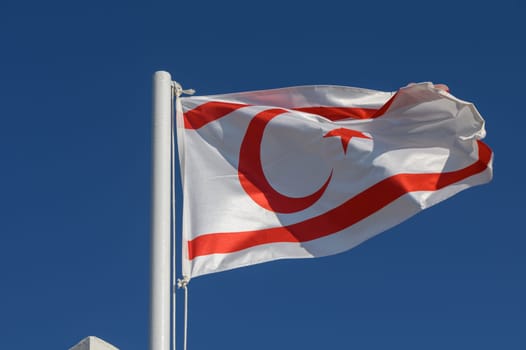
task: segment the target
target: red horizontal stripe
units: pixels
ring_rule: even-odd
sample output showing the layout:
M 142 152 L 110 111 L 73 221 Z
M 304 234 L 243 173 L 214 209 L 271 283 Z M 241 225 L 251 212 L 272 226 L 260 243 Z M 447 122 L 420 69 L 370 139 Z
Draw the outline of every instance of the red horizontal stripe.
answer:
M 240 108 L 250 106 L 247 104 L 231 103 L 215 101 L 210 101 L 184 113 L 184 124 L 186 129 L 198 129 L 209 123 L 219 119 Z M 336 121 L 350 118 L 355 119 L 366 119 L 375 118 L 383 114 L 387 109 L 386 104 L 380 109 L 363 108 L 353 107 L 329 107 L 325 106 L 292 108 L 291 110 L 299 111 L 318 115 L 326 118 L 332 121 Z
M 198 129 L 209 123 L 221 118 L 230 113 L 240 108 L 249 106 L 245 104 L 221 102 L 217 101 L 211 101 L 203 104 L 185 113 L 184 114 L 184 125 L 186 129 Z
M 330 107 L 319 106 L 315 107 L 305 107 L 293 108 L 293 110 L 314 114 L 322 116 L 332 121 L 337 121 L 339 120 L 352 118 L 353 119 L 368 119 L 373 118 L 378 110 L 376 109 L 365 108 L 349 107 Z
M 492 153 L 488 146 L 478 140 L 479 159 L 468 167 L 455 171 L 443 173 L 415 174 L 398 174 L 383 180 L 367 189 L 339 206 L 323 214 L 292 225 L 253 231 L 203 234 L 188 242 L 188 252 L 190 261 L 196 257 L 212 254 L 231 253 L 263 244 L 287 242 L 306 242 L 333 234 L 347 228 L 371 215 L 407 193 L 415 191 L 433 191 L 438 190 L 481 172 L 487 169 Z

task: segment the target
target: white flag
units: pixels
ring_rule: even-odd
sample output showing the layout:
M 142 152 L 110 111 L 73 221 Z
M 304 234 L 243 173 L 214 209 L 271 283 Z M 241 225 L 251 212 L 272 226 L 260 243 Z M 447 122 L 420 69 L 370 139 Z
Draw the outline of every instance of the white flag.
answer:
M 209 96 L 185 97 L 178 100 L 178 139 L 183 187 L 183 273 L 187 278 L 283 258 L 301 258 L 325 256 L 345 251 L 466 188 L 490 181 L 492 176 L 492 152 L 481 140 L 485 135 L 484 122 L 475 107 L 428 83 L 404 87 L 395 93 L 340 86 L 309 86 Z

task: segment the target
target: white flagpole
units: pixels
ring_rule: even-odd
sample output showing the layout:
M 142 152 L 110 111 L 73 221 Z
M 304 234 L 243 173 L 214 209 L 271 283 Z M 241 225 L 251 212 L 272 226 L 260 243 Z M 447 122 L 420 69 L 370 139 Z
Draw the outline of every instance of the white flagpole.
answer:
M 171 178 L 171 121 L 172 99 L 172 83 L 170 73 L 163 71 L 157 71 L 153 78 L 152 144 L 151 221 L 151 279 L 150 302 L 150 350 L 170 350 L 170 295 L 171 291 L 170 274 L 170 251 L 171 247 L 170 240 L 170 214 Z

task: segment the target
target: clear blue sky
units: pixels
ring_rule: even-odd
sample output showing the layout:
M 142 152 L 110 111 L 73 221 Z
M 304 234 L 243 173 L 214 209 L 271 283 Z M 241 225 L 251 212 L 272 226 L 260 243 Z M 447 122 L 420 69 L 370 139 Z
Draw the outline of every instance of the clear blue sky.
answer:
M 147 349 L 148 339 L 150 139 L 151 75 L 162 68 L 186 87 L 208 94 L 309 84 L 338 84 L 390 91 L 414 81 L 446 82 L 457 97 L 474 102 L 487 121 L 487 142 L 495 152 L 495 177 L 492 183 L 463 192 L 346 253 L 326 258 L 275 262 L 194 279 L 191 284 L 189 350 L 202 349 L 508 349 L 526 349 L 526 247 L 523 136 L 526 125 L 523 109 L 526 53 L 524 44 L 526 7 L 521 1 L 332 1 L 150 1 L 1 1 L 0 5 L 0 349 L 66 349 L 87 335 L 97 335 L 124 350 Z

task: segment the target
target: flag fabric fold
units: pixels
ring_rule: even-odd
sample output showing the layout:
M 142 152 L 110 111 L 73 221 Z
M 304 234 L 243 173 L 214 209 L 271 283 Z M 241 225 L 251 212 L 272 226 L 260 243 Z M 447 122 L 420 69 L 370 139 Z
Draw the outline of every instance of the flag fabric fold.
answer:
M 492 151 L 481 141 L 485 136 L 484 121 L 473 104 L 461 100 L 429 83 L 420 83 L 402 88 L 395 93 L 340 86 L 306 86 L 260 91 L 207 96 L 184 97 L 177 100 L 178 141 L 183 190 L 183 274 L 188 278 L 278 259 L 328 256 L 345 251 L 405 220 L 422 210 L 450 197 L 462 190 L 490 181 L 492 176 Z

